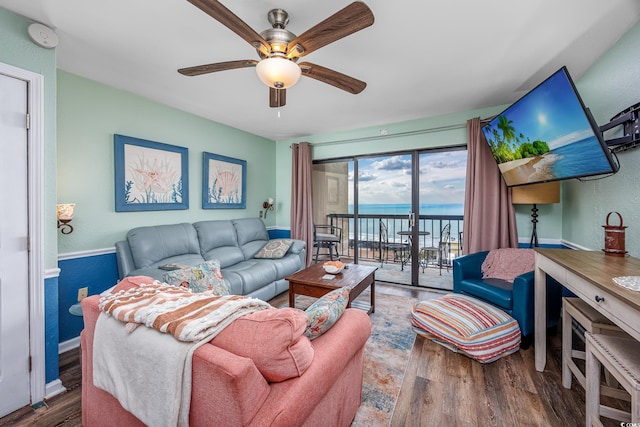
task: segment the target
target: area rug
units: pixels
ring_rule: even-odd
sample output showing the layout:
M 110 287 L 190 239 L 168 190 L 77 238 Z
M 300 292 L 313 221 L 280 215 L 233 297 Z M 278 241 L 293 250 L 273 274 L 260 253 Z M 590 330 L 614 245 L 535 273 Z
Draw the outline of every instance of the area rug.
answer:
M 409 362 L 416 335 L 411 326 L 411 308 L 416 299 L 386 294 L 376 293 L 376 311 L 370 315 L 372 323 L 372 333 L 365 347 L 364 375 L 363 382 L 362 402 L 351 427 L 363 427 L 388 426 L 399 394 L 406 369 Z M 315 300 L 302 296 L 296 296 L 296 307 L 303 308 Z M 369 291 L 365 291 L 357 298 L 368 302 L 370 298 Z M 442 294 L 433 293 L 434 299 Z
M 391 418 L 409 360 L 416 335 L 412 330 L 410 314 L 415 299 L 383 294 L 376 294 L 376 311 L 370 315 L 372 323 L 372 333 L 365 347 L 365 354 L 362 403 L 352 424 L 352 427 L 388 426 Z M 368 294 L 363 294 L 358 298 L 369 298 Z

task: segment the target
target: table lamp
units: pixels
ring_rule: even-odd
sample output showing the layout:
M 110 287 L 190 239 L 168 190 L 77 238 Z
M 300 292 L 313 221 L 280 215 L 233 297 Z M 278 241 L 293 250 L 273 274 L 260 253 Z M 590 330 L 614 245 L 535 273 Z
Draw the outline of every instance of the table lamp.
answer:
M 530 247 L 538 247 L 538 240 L 536 227 L 538 214 L 537 204 L 548 204 L 559 203 L 560 199 L 560 181 L 543 183 L 512 187 L 512 204 L 533 204 L 532 208 L 531 221 L 533 225 Z

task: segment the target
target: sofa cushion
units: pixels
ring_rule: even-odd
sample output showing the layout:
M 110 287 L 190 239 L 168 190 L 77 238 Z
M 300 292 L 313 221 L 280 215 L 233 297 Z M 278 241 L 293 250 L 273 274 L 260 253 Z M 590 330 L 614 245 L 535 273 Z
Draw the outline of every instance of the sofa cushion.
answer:
M 314 351 L 309 339 L 302 334 L 307 326 L 307 316 L 300 310 L 289 308 L 278 309 L 274 308 L 252 313 L 235 320 L 212 340 L 212 344 L 240 356 L 250 358 L 268 382 L 278 382 L 302 375 L 310 365 L 314 356 Z
M 230 295 L 229 288 L 220 271 L 220 266 L 218 260 L 212 260 L 195 266 L 166 272 L 163 276 L 163 281 L 173 286 L 183 286 L 189 289 L 193 292 L 202 292 L 210 290 L 219 295 Z
M 260 288 L 277 280 L 277 271 L 272 262 L 267 262 L 264 260 L 250 259 L 252 260 L 240 262 L 223 270 L 223 274 L 226 278 L 231 273 L 239 276 L 242 280 L 242 295 L 246 295 Z
M 448 294 L 442 297 L 415 303 L 412 312 L 412 323 L 416 332 L 454 351 L 459 352 L 477 360 L 482 363 L 489 363 L 518 350 L 520 346 L 521 334 L 517 321 L 504 312 L 489 304 L 468 296 L 457 294 Z
M 293 242 L 287 239 L 274 239 L 266 243 L 258 252 L 253 258 L 278 259 L 284 257 L 291 246 Z
M 196 229 L 201 254 L 206 261 L 216 259 L 220 262 L 220 267 L 225 268 L 245 260 L 244 255 L 238 246 L 238 242 L 235 229 L 231 220 L 212 220 L 197 222 L 193 224 L 195 231 Z
M 243 280 L 241 276 L 228 269 L 222 269 L 222 274 L 226 281 L 229 289 L 230 294 L 235 295 L 243 295 Z
M 513 284 L 504 280 L 486 278 L 488 279 L 465 279 L 458 283 L 456 288 L 456 292 L 476 297 L 485 301 L 489 301 L 494 305 L 504 310 L 509 311 L 513 310 Z
M 302 240 L 296 239 L 292 239 L 293 243 L 288 252 L 291 254 L 298 254 L 303 250 L 306 248 L 306 242 Z
M 268 242 L 269 238 L 268 232 L 262 220 L 258 218 L 244 218 L 232 220 L 234 226 L 236 230 L 238 245 L 242 251 L 246 260 L 253 258 L 258 251 Z
M 298 271 L 304 266 L 301 263 L 300 258 L 298 254 L 288 254 L 282 258 L 278 259 L 255 259 L 259 262 L 267 263 L 275 267 L 277 274 L 277 280 L 284 279 L 285 277 Z
M 344 312 L 349 300 L 349 288 L 343 287 L 332 291 L 324 295 L 307 308 L 305 312 L 308 318 L 308 323 L 304 334 L 312 340 L 320 336 L 330 329 L 338 320 Z
M 198 242 L 198 237 L 195 229 L 191 224 L 185 223 L 180 224 L 162 225 L 133 228 L 127 234 L 127 239 L 136 268 L 141 269 L 175 256 L 190 254 L 200 257 L 200 248 Z

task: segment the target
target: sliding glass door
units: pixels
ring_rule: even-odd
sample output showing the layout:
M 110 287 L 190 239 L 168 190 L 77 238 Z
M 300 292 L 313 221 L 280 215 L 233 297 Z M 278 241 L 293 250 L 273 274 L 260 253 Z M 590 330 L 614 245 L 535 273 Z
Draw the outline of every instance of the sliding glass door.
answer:
M 419 239 L 418 266 L 420 270 L 413 282 L 421 286 L 448 290 L 452 289 L 450 278 L 453 258 L 461 255 L 461 241 L 463 234 L 463 223 L 467 152 L 465 149 L 421 152 L 418 158 L 419 184 L 417 224 L 420 234 Z
M 314 163 L 313 184 L 314 223 L 333 226 L 341 235 L 337 250 L 344 261 L 378 266 L 376 280 L 444 289 L 451 289 L 451 258 L 460 255 L 463 221 L 463 211 L 466 163 L 466 151 L 463 147 L 443 150 L 416 151 L 324 161 Z M 325 259 L 323 248 L 314 248 L 319 254 L 319 260 Z
M 413 191 L 412 178 L 412 154 L 395 155 L 361 158 L 357 160 L 357 209 L 360 227 L 359 242 L 360 252 L 363 256 L 361 263 L 375 263 L 378 267 L 375 279 L 408 285 L 412 283 L 412 259 L 411 255 L 412 241 L 410 222 L 410 214 L 412 210 L 412 195 Z M 365 261 L 365 255 L 369 260 Z

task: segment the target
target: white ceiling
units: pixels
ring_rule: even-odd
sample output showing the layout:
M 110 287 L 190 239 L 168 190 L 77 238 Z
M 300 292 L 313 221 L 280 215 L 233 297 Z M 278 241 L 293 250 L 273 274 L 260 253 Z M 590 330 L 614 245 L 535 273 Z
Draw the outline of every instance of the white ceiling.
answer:
M 60 69 L 128 91 L 197 115 L 271 139 L 276 140 L 384 124 L 510 103 L 565 64 L 575 80 L 628 30 L 640 18 L 640 0 L 484 0 L 419 1 L 415 0 L 365 0 L 376 18 L 372 26 L 311 53 L 304 60 L 330 68 L 367 82 L 367 88 L 360 95 L 353 95 L 304 76 L 297 85 L 287 91 L 287 103 L 278 119 L 276 109 L 268 108 L 268 89 L 258 79 L 252 67 L 187 78 L 176 72 L 178 68 L 225 61 L 258 58 L 254 49 L 231 31 L 185 0 L 0 0 L 0 6 L 50 27 L 58 34 L 57 64 Z M 289 31 L 299 34 L 349 4 L 350 0 L 303 1 L 299 0 L 222 0 L 223 4 L 259 33 L 270 27 L 265 14 L 272 8 L 283 8 L 290 14 Z

